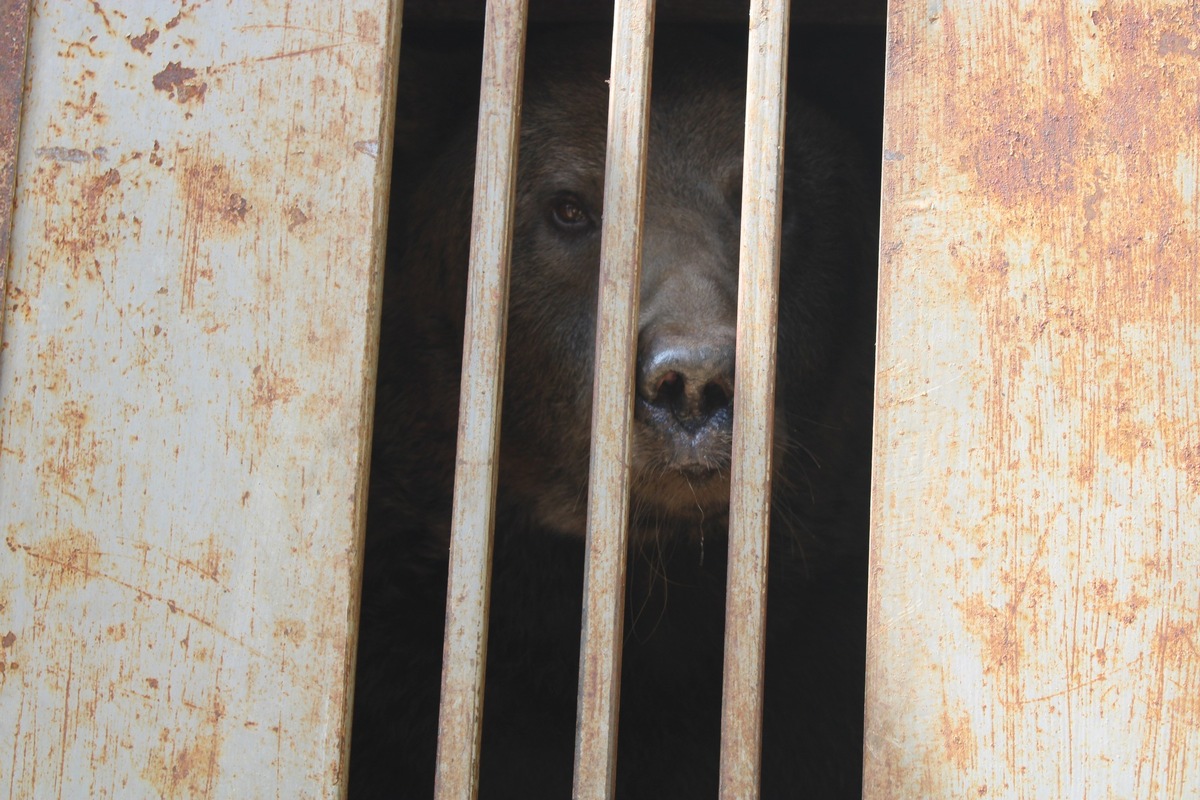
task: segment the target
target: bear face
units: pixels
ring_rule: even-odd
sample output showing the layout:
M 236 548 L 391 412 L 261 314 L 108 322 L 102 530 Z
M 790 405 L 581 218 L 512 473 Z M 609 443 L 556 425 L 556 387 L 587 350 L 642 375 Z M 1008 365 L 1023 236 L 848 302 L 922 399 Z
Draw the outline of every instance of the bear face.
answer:
M 722 665 L 725 556 L 731 438 L 745 79 L 745 48 L 691 30 L 659 33 L 654 53 L 634 413 L 631 518 L 617 792 L 622 799 L 715 797 Z M 531 31 L 522 110 L 495 532 L 480 797 L 568 797 L 572 766 L 608 97 L 609 38 L 556 29 L 541 39 Z M 870 273 L 874 242 L 859 170 L 841 131 L 817 110 L 796 98 L 789 101 L 785 164 L 762 796 L 855 797 L 860 762 L 867 468 L 871 393 Z M 443 145 L 397 217 L 398 258 L 389 263 L 379 371 L 351 768 L 352 797 L 429 796 L 432 785 L 474 162 L 474 120 Z
M 632 499 L 634 537 L 662 527 L 695 530 L 701 522 L 723 528 L 729 489 L 744 99 L 744 57 L 721 44 L 705 42 L 702 60 L 685 40 L 665 39 L 655 53 L 645 211 L 638 344 L 638 392 L 634 400 Z M 529 57 L 520 143 L 502 430 L 501 492 L 528 506 L 540 526 L 569 535 L 584 534 L 607 115 L 608 40 L 592 37 L 532 50 Z M 830 425 L 828 398 L 839 393 L 841 377 L 829 362 L 851 344 L 835 332 L 855 314 L 853 291 L 872 243 L 859 207 L 860 179 L 833 126 L 816 111 L 795 103 L 789 119 L 781 261 L 777 449 L 807 448 L 811 463 L 821 459 L 803 425 Z M 398 275 L 406 340 L 431 355 L 420 371 L 438 373 L 442 398 L 425 397 L 428 406 L 456 410 L 459 367 L 474 138 L 469 130 L 448 148 L 417 195 L 421 202 L 409 218 L 410 249 Z

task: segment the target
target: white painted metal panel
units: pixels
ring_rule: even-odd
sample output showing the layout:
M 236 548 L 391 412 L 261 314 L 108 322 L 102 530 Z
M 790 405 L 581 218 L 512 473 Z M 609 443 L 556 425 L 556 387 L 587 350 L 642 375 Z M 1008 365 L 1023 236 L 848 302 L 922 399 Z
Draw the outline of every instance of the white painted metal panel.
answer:
M 867 798 L 1194 798 L 1200 796 L 1200 216 L 1200 6 L 1187 0 L 950 3 L 896 0 L 890 14 L 884 176 L 866 749 Z
M 366 0 L 183 5 L 130 1 L 36 3 L 32 18 L 0 378 L 0 795 L 8 797 L 332 797 L 340 793 L 344 776 L 360 530 L 363 514 L 399 8 Z

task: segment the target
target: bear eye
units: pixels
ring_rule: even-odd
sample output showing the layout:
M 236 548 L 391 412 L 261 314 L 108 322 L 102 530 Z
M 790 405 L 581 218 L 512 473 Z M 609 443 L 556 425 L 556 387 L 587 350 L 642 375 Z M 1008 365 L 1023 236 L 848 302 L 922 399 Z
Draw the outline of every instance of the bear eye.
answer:
M 579 232 L 592 228 L 592 221 L 582 201 L 573 194 L 563 194 L 555 198 L 552 204 L 551 213 L 554 223 L 560 228 L 566 231 Z

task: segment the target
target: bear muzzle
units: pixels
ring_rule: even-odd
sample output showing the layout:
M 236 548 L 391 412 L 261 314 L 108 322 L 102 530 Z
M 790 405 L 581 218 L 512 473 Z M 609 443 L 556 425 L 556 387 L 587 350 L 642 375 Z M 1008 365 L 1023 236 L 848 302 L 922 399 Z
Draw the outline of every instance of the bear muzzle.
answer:
M 639 349 L 637 390 L 635 418 L 649 435 L 640 440 L 644 446 L 650 441 L 657 452 L 644 454 L 660 466 L 677 471 L 688 477 L 701 478 L 727 469 L 730 457 L 733 412 L 735 343 L 731 332 L 721 325 L 712 332 L 655 335 L 644 330 Z

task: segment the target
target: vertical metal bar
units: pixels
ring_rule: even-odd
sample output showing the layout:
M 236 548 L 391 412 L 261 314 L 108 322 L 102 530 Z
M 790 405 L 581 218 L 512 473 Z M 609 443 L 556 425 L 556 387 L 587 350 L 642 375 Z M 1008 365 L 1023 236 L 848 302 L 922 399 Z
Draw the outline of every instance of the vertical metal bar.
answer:
M 783 147 L 789 0 L 753 0 L 750 17 L 747 94 L 734 411 L 720 779 L 720 798 L 744 800 L 758 796 L 761 746 L 762 690 L 774 410 Z
M 472 800 L 477 792 L 491 568 L 491 554 L 512 230 L 527 0 L 489 0 L 486 12 L 468 291 L 455 477 L 435 793 L 437 800 Z
M 634 370 L 638 313 L 654 11 L 654 0 L 617 0 L 615 11 L 611 75 L 594 381 L 590 484 L 574 786 L 576 800 L 610 798 L 614 787 L 622 643 Z
M 28 0 L 0 0 L 0 54 L 0 298 L 6 297 L 5 288 L 16 172 L 16 159 L 20 125 L 30 4 Z M 4 311 L 0 303 L 0 330 L 2 330 Z

